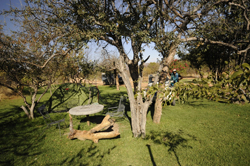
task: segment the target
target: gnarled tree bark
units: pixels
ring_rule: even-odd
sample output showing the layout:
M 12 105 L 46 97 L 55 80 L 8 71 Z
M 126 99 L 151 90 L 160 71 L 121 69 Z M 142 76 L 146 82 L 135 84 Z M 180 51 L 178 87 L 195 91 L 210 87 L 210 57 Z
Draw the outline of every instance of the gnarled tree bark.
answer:
M 157 96 L 155 103 L 154 109 L 153 122 L 159 124 L 160 122 L 161 117 L 162 113 L 162 104 L 163 98 L 160 97 L 158 93 Z

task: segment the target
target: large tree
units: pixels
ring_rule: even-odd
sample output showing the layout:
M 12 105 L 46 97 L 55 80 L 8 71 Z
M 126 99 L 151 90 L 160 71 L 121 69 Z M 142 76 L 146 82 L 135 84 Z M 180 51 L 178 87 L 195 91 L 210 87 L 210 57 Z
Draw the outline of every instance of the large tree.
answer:
M 74 48 L 80 43 L 92 40 L 98 41 L 102 40 L 116 47 L 120 55 L 119 60 L 115 63 L 124 81 L 128 92 L 130 103 L 132 123 L 132 128 L 134 136 L 137 137 L 141 135 L 145 136 L 146 132 L 146 113 L 148 108 L 152 101 L 150 98 L 144 101 L 140 92 L 143 66 L 148 58 L 144 59 L 142 52 L 142 44 L 150 42 L 149 34 L 151 29 L 155 22 L 153 7 L 154 6 L 153 2 L 147 1 L 113 1 L 109 0 L 99 1 L 87 1 L 83 0 L 75 1 L 56 1 L 52 0 L 46 1 L 40 0 L 42 1 L 29 1 L 25 10 L 19 10 L 21 14 L 25 15 L 27 17 L 35 17 L 38 25 L 48 25 L 54 28 L 59 34 L 66 34 L 61 37 L 61 44 L 64 45 L 65 49 Z M 126 53 L 123 44 L 125 42 L 131 42 L 133 56 L 131 60 Z M 129 82 L 132 77 L 133 83 Z
M 208 44 L 216 44 L 222 46 L 228 47 L 236 52 L 239 57 L 241 57 L 243 53 L 245 58 L 250 47 L 249 36 L 250 15 L 249 10 L 249 2 L 246 0 L 241 1 L 237 0 L 213 0 L 209 1 L 197 0 L 160 0 L 158 1 L 153 1 L 156 6 L 159 19 L 157 27 L 159 29 L 157 35 L 153 38 L 156 44 L 156 48 L 162 55 L 162 62 L 158 72 L 162 71 L 161 76 L 161 81 L 165 80 L 166 75 L 169 71 L 169 67 L 175 56 L 177 49 L 180 44 L 187 43 L 193 41 L 197 41 Z M 234 35 L 236 39 L 232 42 L 226 40 L 222 37 L 217 38 L 216 30 L 223 31 L 225 35 L 230 35 L 236 31 L 239 32 Z M 219 28 L 215 29 L 211 34 L 210 24 L 212 23 L 219 25 Z M 231 21 L 228 15 L 234 15 L 234 18 L 238 21 Z M 161 110 L 154 110 L 160 114 L 161 114 Z M 242 30 L 241 36 L 236 35 Z M 240 15 L 237 20 L 237 14 Z M 228 22 L 222 21 L 227 19 Z M 233 8 L 232 12 L 229 10 Z M 160 106 L 155 108 L 161 108 Z M 212 38 L 212 36 L 216 37 Z
M 238 55 L 245 53 L 250 49 L 249 41 L 247 36 L 249 35 L 250 16 L 249 9 L 249 2 L 245 0 L 241 1 L 235 0 L 220 0 L 202 1 L 196 0 L 192 1 L 184 0 L 179 1 L 179 0 L 174 1 L 170 0 L 164 0 L 162 1 L 154 1 L 157 6 L 158 12 L 160 16 L 160 21 L 157 27 L 161 29 L 155 38 L 156 47 L 161 53 L 163 57 L 163 71 L 167 74 L 169 66 L 173 60 L 177 49 L 180 44 L 192 41 L 199 41 L 205 43 L 216 44 L 229 47 L 235 50 Z M 232 42 L 224 40 L 223 36 L 218 37 L 218 31 L 224 33 L 224 35 L 231 35 L 236 39 Z M 237 16 L 239 22 L 237 23 L 231 20 L 230 16 L 236 19 Z M 217 24 L 216 29 L 211 29 L 211 24 Z M 239 43 L 245 43 L 245 47 L 239 47 Z M 237 34 L 242 34 L 240 38 Z
M 97 41 L 103 41 L 117 48 L 120 55 L 116 65 L 123 79 L 126 86 L 129 98 L 132 122 L 132 131 L 135 137 L 146 135 L 146 114 L 149 106 L 152 102 L 152 95 L 148 94 L 146 99 L 142 99 L 141 90 L 142 72 L 145 63 L 149 57 L 144 57 L 142 45 L 152 42 L 156 43 L 157 49 L 161 52 L 163 59 L 156 76 L 155 83 L 158 81 L 159 75 L 162 71 L 168 72 L 168 65 L 172 62 L 178 46 L 181 42 L 196 41 L 200 40 L 205 42 L 214 43 L 225 45 L 229 45 L 235 49 L 235 44 L 230 44 L 219 41 L 214 41 L 195 36 L 194 30 L 200 30 L 200 25 L 204 23 L 208 23 L 215 13 L 215 6 L 222 3 L 234 5 L 232 1 L 226 0 L 216 0 L 210 1 L 196 0 L 192 1 L 182 0 L 144 0 L 140 1 L 134 0 L 76 0 L 72 1 L 68 0 L 63 1 L 51 0 L 29 0 L 25 9 L 19 12 L 27 17 L 34 17 L 37 24 L 45 27 L 49 25 L 54 30 L 56 34 L 62 34 L 57 39 L 65 49 L 79 48 L 79 44 L 85 43 L 92 40 Z M 130 59 L 124 48 L 124 42 L 130 43 L 133 55 Z M 248 46 L 242 50 L 237 48 L 238 53 L 246 52 Z M 241 10 L 248 11 L 246 6 Z M 130 77 L 133 81 L 133 83 L 130 82 Z M 245 17 L 247 22 L 249 17 Z

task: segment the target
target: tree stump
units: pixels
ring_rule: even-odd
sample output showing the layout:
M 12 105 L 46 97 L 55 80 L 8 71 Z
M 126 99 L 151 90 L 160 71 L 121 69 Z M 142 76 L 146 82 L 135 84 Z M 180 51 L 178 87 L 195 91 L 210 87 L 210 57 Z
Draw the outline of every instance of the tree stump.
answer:
M 89 131 L 85 130 L 77 130 L 73 129 L 73 123 L 71 115 L 69 113 L 70 121 L 70 132 L 68 136 L 69 139 L 73 139 L 76 138 L 80 140 L 87 140 L 85 139 L 91 140 L 95 143 L 98 143 L 99 139 L 109 138 L 113 138 L 118 136 L 119 134 L 120 136 L 118 124 L 114 123 L 114 122 L 111 118 L 110 120 L 110 115 L 106 115 L 104 119 L 102 120 L 101 124 L 99 124 L 90 130 Z M 102 130 L 106 130 L 113 125 L 112 130 L 114 131 L 108 132 L 98 132 Z

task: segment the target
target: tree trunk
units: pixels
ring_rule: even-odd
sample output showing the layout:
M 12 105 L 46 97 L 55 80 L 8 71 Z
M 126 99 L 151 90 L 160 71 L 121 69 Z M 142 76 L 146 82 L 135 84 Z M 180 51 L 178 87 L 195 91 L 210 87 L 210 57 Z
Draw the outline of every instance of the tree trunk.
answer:
M 161 117 L 162 113 L 162 98 L 159 97 L 159 94 L 157 94 L 157 96 L 154 109 L 153 122 L 159 124 L 160 122 Z
M 131 122 L 132 130 L 134 137 L 145 136 L 146 132 L 146 114 L 149 106 L 150 101 L 146 101 L 146 103 L 143 103 L 142 97 L 140 94 L 140 92 L 136 92 L 136 90 L 138 83 L 130 83 L 131 74 L 127 69 L 124 64 L 125 64 L 124 60 L 122 56 L 120 56 L 119 61 L 119 63 L 117 63 L 117 67 L 119 70 L 123 79 L 125 86 L 126 86 L 130 104 L 131 118 Z M 133 89 L 133 84 L 135 87 L 134 86 L 135 92 Z M 135 99 L 135 94 L 137 94 L 137 96 Z
M 147 111 L 150 105 L 150 103 L 148 102 L 143 102 L 145 103 L 141 104 L 140 113 L 140 128 L 141 130 L 140 135 L 143 137 L 141 138 L 145 138 L 146 134 L 146 121 Z
M 202 80 L 203 78 L 203 74 L 201 70 L 201 68 L 198 69 L 200 77 Z
M 34 89 L 34 93 L 31 98 L 31 105 L 28 104 L 26 98 L 22 93 L 23 92 L 19 92 L 19 96 L 20 94 L 21 96 L 22 97 L 25 104 L 29 110 L 29 113 L 28 110 L 27 111 L 26 107 L 22 106 L 21 107 L 25 113 L 28 117 L 30 119 L 34 119 L 34 111 L 37 104 L 38 103 L 39 103 L 41 99 L 51 86 L 50 82 L 44 92 L 40 95 L 40 96 L 36 101 L 37 91 L 38 93 L 38 88 L 36 87 L 32 88 Z
M 118 125 L 114 123 L 114 121 L 110 119 L 110 115 L 108 115 L 104 118 L 102 122 L 90 130 L 89 131 L 85 130 L 81 131 L 82 130 L 77 130 L 73 129 L 73 123 L 71 115 L 69 113 L 70 121 L 70 132 L 68 136 L 69 139 L 73 139 L 76 138 L 80 140 L 87 140 L 85 139 L 91 140 L 95 143 L 98 143 L 99 139 L 109 138 L 113 138 L 118 136 L 119 134 L 120 136 L 119 129 Z M 107 129 L 112 126 L 113 131 L 109 132 L 99 132 L 98 134 L 98 131 L 104 130 L 108 130 Z
M 30 119 L 34 119 L 34 109 L 35 107 L 37 102 L 36 101 L 37 88 L 34 88 L 34 93 L 31 98 L 31 105 L 29 104 L 28 103 L 25 96 L 20 92 L 19 94 L 21 95 L 23 99 L 26 106 L 27 106 L 28 110 L 27 110 L 25 106 L 21 106 L 21 107 L 25 113 L 28 117 Z M 29 109 L 29 113 L 28 111 Z
M 169 67 L 172 62 L 173 62 L 175 54 L 176 54 L 176 50 L 178 45 L 175 45 L 175 44 L 171 46 L 170 49 L 169 53 L 167 57 L 163 63 L 164 63 L 164 68 L 163 66 L 162 72 L 160 77 L 161 81 L 165 81 L 166 79 L 166 77 L 169 72 Z
M 32 119 L 27 109 L 22 105 L 20 108 L 22 108 L 22 109 L 28 117 L 30 119 Z
M 217 84 L 218 78 L 218 67 L 216 67 L 215 77 L 215 81 Z
M 166 55 L 163 60 L 163 64 L 161 66 L 160 64 L 159 71 L 158 70 L 159 74 L 161 72 L 159 80 L 164 83 L 166 79 L 167 74 L 169 71 L 169 67 L 172 62 L 173 62 L 175 54 L 176 54 L 176 50 L 178 45 L 174 44 L 170 47 L 170 51 L 167 57 Z M 160 123 L 160 121 L 162 113 L 162 98 L 159 98 L 159 97 L 158 93 L 157 96 L 155 104 L 154 111 L 153 122 L 156 123 Z M 154 83 L 158 82 L 157 81 L 156 79 Z
M 138 64 L 130 64 L 129 66 L 130 76 L 132 79 L 133 81 L 134 93 L 135 95 L 138 88 L 138 80 L 139 76 L 138 69 Z
M 115 75 L 116 83 L 116 89 L 119 90 L 120 90 L 119 85 L 119 79 L 116 68 L 114 71 Z
M 30 107 L 30 115 L 33 120 L 34 118 L 34 111 L 36 104 L 36 97 L 38 89 L 36 87 L 34 90 L 34 93 L 31 99 L 32 99 L 31 103 L 32 103 Z
M 34 104 L 33 102 L 30 108 L 30 115 L 33 120 L 34 118 L 34 110 L 36 105 L 34 101 Z

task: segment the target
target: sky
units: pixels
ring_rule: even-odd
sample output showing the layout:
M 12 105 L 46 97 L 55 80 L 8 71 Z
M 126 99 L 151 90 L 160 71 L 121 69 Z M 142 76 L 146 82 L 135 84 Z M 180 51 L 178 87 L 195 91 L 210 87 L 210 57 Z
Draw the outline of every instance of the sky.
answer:
M 148 61 L 146 62 L 156 62 L 158 57 L 158 59 L 162 58 L 159 56 L 160 53 L 154 49 L 154 44 L 152 43 L 147 46 L 145 45 L 143 46 L 145 50 L 143 53 L 144 56 L 143 56 L 145 60 L 150 54 L 150 57 Z M 100 54 L 102 49 L 105 45 L 106 44 L 102 43 L 98 46 L 96 43 L 92 42 L 88 44 L 88 46 L 89 48 L 85 50 L 89 53 L 91 59 L 94 60 L 96 60 L 100 58 Z M 9 8 L 11 4 L 12 6 L 13 7 L 18 7 L 18 8 L 25 4 L 24 1 L 25 0 L 0 0 L 0 9 L 1 11 L 10 9 Z M 0 22 L 1 24 L 5 24 L 4 31 L 5 33 L 11 31 L 9 30 L 14 30 L 18 28 L 11 20 L 10 22 L 11 17 L 10 16 L 6 16 L 0 15 Z M 131 45 L 129 42 L 127 45 L 125 41 L 124 43 L 124 47 L 125 51 L 129 57 L 130 58 L 134 57 L 133 56 L 133 52 L 131 49 Z M 109 45 L 106 48 L 108 52 L 112 52 L 116 55 L 120 55 L 119 54 L 117 50 L 114 46 Z
M 4 28 L 4 32 L 8 32 L 10 30 L 15 30 L 16 28 L 14 24 L 10 21 L 11 17 L 10 16 L 6 16 L 0 15 L 0 23 L 6 25 Z M 20 1 L 18 0 L 0 0 L 0 8 L 1 12 L 4 10 L 9 10 L 10 6 L 10 4 L 13 6 L 20 6 Z M 21 1 L 22 3 L 22 0 Z

